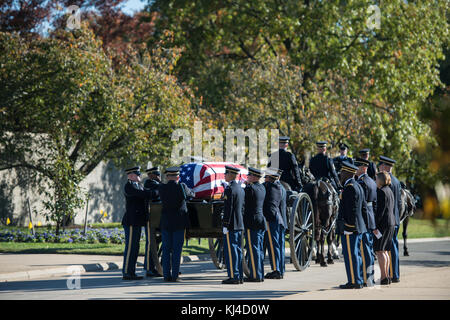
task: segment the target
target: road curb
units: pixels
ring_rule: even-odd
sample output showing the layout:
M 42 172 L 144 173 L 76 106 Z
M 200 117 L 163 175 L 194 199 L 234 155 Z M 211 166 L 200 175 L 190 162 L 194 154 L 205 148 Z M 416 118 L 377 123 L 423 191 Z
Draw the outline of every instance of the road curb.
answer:
M 0 274 L 0 283 L 5 282 L 27 280 L 37 279 L 39 278 L 72 275 L 75 273 L 97 272 L 117 270 L 121 270 L 123 261 L 118 262 L 109 262 L 97 263 L 74 265 L 70 265 L 65 267 L 61 267 L 42 269 Z M 186 263 L 198 261 L 205 261 L 210 259 L 209 254 L 182 256 L 182 263 Z M 137 264 L 138 267 L 143 267 L 143 263 L 139 262 Z

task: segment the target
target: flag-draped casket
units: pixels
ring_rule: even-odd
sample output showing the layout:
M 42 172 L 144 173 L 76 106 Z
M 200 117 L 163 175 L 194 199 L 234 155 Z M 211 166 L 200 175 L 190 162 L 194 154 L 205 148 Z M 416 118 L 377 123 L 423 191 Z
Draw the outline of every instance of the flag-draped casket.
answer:
M 240 169 L 240 173 L 236 179 L 242 183 L 247 179 L 247 169 L 240 165 L 228 162 L 196 162 L 194 163 L 188 163 L 181 166 L 180 173 L 180 182 L 183 182 L 195 192 L 195 199 L 212 199 L 215 195 L 219 195 L 224 192 L 225 172 L 225 166 L 232 166 Z

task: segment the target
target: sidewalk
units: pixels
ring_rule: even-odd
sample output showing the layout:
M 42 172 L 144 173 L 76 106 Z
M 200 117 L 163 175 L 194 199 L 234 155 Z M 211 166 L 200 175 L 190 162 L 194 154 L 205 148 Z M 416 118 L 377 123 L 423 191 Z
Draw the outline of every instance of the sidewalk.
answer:
M 121 269 L 123 264 L 123 257 L 119 256 L 104 255 L 60 254 L 20 254 L 0 253 L 0 282 L 27 280 L 68 275 L 72 275 L 75 269 L 79 273 L 105 271 Z M 199 255 L 197 256 L 183 256 L 183 263 L 210 259 L 210 255 Z M 139 256 L 137 266 L 143 267 L 143 257 Z
M 16 281 L 68 275 L 72 275 L 75 269 L 81 273 L 105 271 L 122 269 L 123 261 L 122 256 L 100 255 L 62 254 L 20 254 L 0 253 L 0 282 Z M 207 260 L 211 259 L 210 255 L 204 254 L 205 255 L 183 256 L 183 263 L 194 261 Z M 426 242 L 435 241 L 450 240 L 450 237 L 436 238 L 414 239 L 408 240 L 408 243 Z M 143 256 L 138 257 L 138 267 L 143 267 Z M 289 249 L 286 249 L 286 255 L 289 256 Z M 400 240 L 400 246 L 404 242 Z

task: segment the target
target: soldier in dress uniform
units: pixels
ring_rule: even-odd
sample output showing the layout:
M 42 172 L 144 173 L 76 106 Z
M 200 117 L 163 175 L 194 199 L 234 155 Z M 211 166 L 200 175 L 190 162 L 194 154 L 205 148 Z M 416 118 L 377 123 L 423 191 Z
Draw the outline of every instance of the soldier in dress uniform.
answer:
M 294 190 L 298 192 L 303 188 L 301 180 L 301 176 L 299 166 L 296 159 L 295 155 L 287 150 L 290 138 L 286 136 L 281 136 L 283 137 L 279 137 L 279 151 L 275 152 L 271 155 L 269 160 L 268 167 L 273 167 L 281 169 L 283 173 L 280 178 L 280 180 L 285 182 Z
M 340 169 L 341 171 L 342 162 L 345 161 L 346 161 L 352 164 L 354 163 L 352 158 L 351 158 L 347 156 L 349 146 L 344 143 L 342 143 L 339 145 L 340 149 L 340 155 L 332 159 L 335 167 L 335 169 L 339 176 Z
M 354 175 L 359 168 L 349 163 L 343 161 L 341 173 L 341 182 L 344 186 L 341 198 L 337 223 L 337 234 L 341 234 L 342 252 L 344 259 L 348 280 L 346 284 L 340 285 L 341 289 L 359 289 L 363 287 L 363 276 L 361 268 L 362 260 L 361 258 L 360 245 L 362 234 L 367 231 L 363 217 L 363 207 L 364 195 L 362 190 L 354 179 Z
M 185 230 L 189 224 L 189 219 L 186 201 L 189 197 L 194 197 L 196 194 L 183 183 L 179 183 L 179 177 L 180 167 L 169 167 L 165 171 L 168 183 L 159 185 L 159 193 L 162 204 L 160 227 L 162 235 L 162 262 L 164 281 L 179 282 L 179 271 L 183 242 L 184 244 Z
M 144 270 L 146 270 L 146 277 L 163 277 L 158 272 L 155 267 L 152 259 L 150 241 L 150 212 L 148 212 L 145 230 L 146 244 L 145 249 L 144 266 Z M 161 181 L 161 174 L 158 167 L 147 168 L 146 172 L 148 177 L 144 182 L 144 188 L 150 190 L 158 190 L 159 185 Z M 160 202 L 160 198 L 157 193 L 151 200 L 152 201 L 147 201 L 146 208 L 150 209 L 150 202 Z
M 377 187 L 376 182 L 367 175 L 367 169 L 370 163 L 369 161 L 361 158 L 356 158 L 355 163 L 354 164 L 358 167 L 357 176 L 357 181 L 362 188 L 365 196 L 366 206 L 366 213 L 363 217 L 366 225 L 367 232 L 362 235 L 361 250 L 363 263 L 362 264 L 364 283 L 365 286 L 373 286 L 374 282 L 374 263 L 373 238 L 373 230 L 376 230 L 375 218 L 377 195 Z
M 224 240 L 223 238 L 225 260 L 227 267 L 228 279 L 222 281 L 223 284 L 242 284 L 243 282 L 242 254 L 241 241 L 242 233 L 244 229 L 243 216 L 245 196 L 244 189 L 235 181 L 240 170 L 237 168 L 230 166 L 225 166 L 225 180 L 228 184 L 224 192 L 224 205 L 223 228 Z
M 375 163 L 369 160 L 370 153 L 370 149 L 366 148 L 359 151 L 360 158 L 364 159 L 369 161 L 369 166 L 367 170 L 367 174 L 371 179 L 375 181 L 376 180 L 375 176 L 377 172 Z
M 326 154 L 327 146 L 327 141 L 320 141 L 316 143 L 317 149 L 317 153 L 310 161 L 309 168 L 311 172 L 316 179 L 324 178 L 328 178 L 336 191 L 342 188 L 334 166 L 333 160 L 329 158 Z
M 380 161 L 379 170 L 388 172 L 391 177 L 391 183 L 390 187 L 393 192 L 394 196 L 394 206 L 395 226 L 391 249 L 389 252 L 390 260 L 390 266 L 389 270 L 390 274 L 390 277 L 394 283 L 400 282 L 399 257 L 398 234 L 400 223 L 401 197 L 401 186 L 400 182 L 392 173 L 392 169 L 396 162 L 396 161 L 390 158 L 384 156 L 380 156 L 379 159 Z
M 263 207 L 266 191 L 264 187 L 259 181 L 262 176 L 261 170 L 249 167 L 248 170 L 248 177 L 246 186 L 244 190 L 245 194 L 245 206 L 243 218 L 245 230 L 245 234 L 247 250 L 249 254 L 249 262 L 250 278 L 243 279 L 247 282 L 260 282 L 264 281 L 264 238 L 266 223 L 263 211 Z
M 139 252 L 139 246 L 142 229 L 146 224 L 148 213 L 146 205 L 148 200 L 156 196 L 158 191 L 152 190 L 145 190 L 143 186 L 140 184 L 141 178 L 140 166 L 138 166 L 124 170 L 126 171 L 128 180 L 124 187 L 124 192 L 126 203 L 126 211 L 123 217 L 122 222 L 125 234 L 125 240 L 124 261 L 122 273 L 123 273 L 123 280 L 139 280 L 143 278 L 135 273 L 137 259 Z
M 284 277 L 281 273 L 281 248 L 282 244 L 280 241 L 280 237 L 281 229 L 286 227 L 284 224 L 283 218 L 280 210 L 282 194 L 281 188 L 281 184 L 276 182 L 278 178 L 278 173 L 275 171 L 267 171 L 265 175 L 265 181 L 263 184 L 266 190 L 266 194 L 264 202 L 263 210 L 266 221 L 266 232 L 270 264 L 273 271 L 265 275 L 265 278 L 270 279 L 281 279 Z
M 280 261 L 280 272 L 283 278 L 285 270 L 285 237 L 286 229 L 288 228 L 287 215 L 287 194 L 286 190 L 282 184 L 281 185 L 280 178 L 282 173 L 282 169 L 278 169 L 277 172 L 278 173 L 276 183 L 280 184 L 281 193 L 280 210 L 282 217 L 284 223 L 283 224 L 280 231 L 280 237 L 279 235 L 280 240 L 279 240 L 281 244 L 280 253 L 281 260 Z M 276 168 L 270 168 L 268 169 L 276 170 Z

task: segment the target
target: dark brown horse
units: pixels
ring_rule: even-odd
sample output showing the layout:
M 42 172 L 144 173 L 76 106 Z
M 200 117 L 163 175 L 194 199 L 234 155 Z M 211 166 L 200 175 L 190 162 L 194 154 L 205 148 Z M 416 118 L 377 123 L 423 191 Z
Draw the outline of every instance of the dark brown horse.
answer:
M 407 247 L 407 229 L 410 217 L 415 213 L 416 205 L 416 201 L 414 197 L 411 193 L 402 182 L 401 197 L 400 219 L 400 223 L 404 222 L 403 223 L 403 230 L 402 234 L 404 241 L 404 247 L 403 245 L 404 252 L 404 256 L 410 256 Z
M 333 264 L 333 245 L 335 240 L 334 223 L 337 215 L 339 199 L 337 193 L 332 186 L 330 182 L 325 179 L 320 179 L 309 183 L 304 186 L 304 190 L 310 197 L 313 205 L 313 209 L 315 217 L 315 239 L 317 247 L 316 258 L 316 263 L 320 263 L 321 266 L 325 267 L 329 264 Z M 325 261 L 324 250 L 325 239 L 327 240 L 328 248 L 327 257 L 327 261 Z

